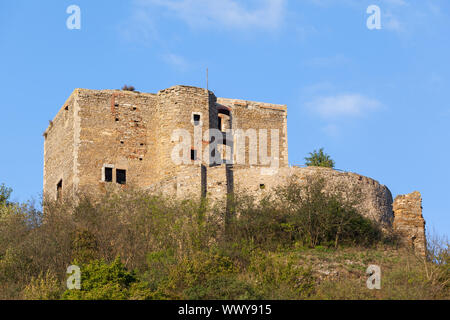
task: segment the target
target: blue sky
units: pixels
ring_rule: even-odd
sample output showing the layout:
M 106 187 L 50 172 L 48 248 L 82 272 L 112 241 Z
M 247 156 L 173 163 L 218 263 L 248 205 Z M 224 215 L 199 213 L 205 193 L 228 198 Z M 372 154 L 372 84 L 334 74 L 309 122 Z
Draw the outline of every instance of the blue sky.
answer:
M 145 0 L 111 1 L 102 0 L 38 1 L 15 0 L 0 2 L 0 24 L 1 48 L 0 71 L 2 155 L 0 159 L 0 180 L 14 189 L 13 200 L 25 201 L 42 193 L 43 140 L 42 133 L 74 88 L 117 89 L 126 84 L 135 86 L 139 91 L 152 92 L 178 84 L 205 87 L 205 68 L 209 68 L 210 89 L 218 96 L 269 102 L 288 105 L 289 158 L 291 164 L 302 164 L 308 152 L 321 147 L 335 159 L 337 168 L 355 172 L 374 178 L 389 187 L 394 196 L 418 190 L 423 194 L 424 215 L 429 229 L 434 229 L 441 234 L 450 234 L 449 168 L 450 104 L 448 97 L 450 85 L 450 2 L 446 0 L 213 0 Z M 66 27 L 67 7 L 74 4 L 81 8 L 81 30 L 70 30 Z M 366 25 L 368 5 L 378 5 L 381 9 L 381 30 L 369 30 Z

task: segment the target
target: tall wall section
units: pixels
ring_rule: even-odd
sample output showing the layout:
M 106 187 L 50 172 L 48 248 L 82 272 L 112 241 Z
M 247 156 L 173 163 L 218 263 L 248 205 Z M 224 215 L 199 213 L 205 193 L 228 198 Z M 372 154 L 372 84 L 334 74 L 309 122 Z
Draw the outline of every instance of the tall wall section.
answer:
M 79 191 L 93 193 L 103 192 L 109 184 L 115 185 L 117 177 L 117 170 L 126 170 L 126 186 L 134 186 L 141 187 L 155 182 L 158 175 L 158 168 L 155 162 L 157 155 L 158 140 L 153 129 L 158 125 L 158 120 L 155 116 L 157 99 L 156 95 L 125 91 L 113 90 L 89 90 L 81 89 L 78 94 L 77 102 L 79 106 L 80 132 L 78 151 L 76 162 L 78 180 L 77 185 Z M 105 181 L 104 167 L 113 168 L 113 183 Z
M 73 192 L 74 186 L 73 182 L 74 176 L 75 141 L 76 137 L 75 126 L 78 116 L 76 112 L 76 102 L 77 90 L 75 90 L 61 108 L 55 117 L 50 123 L 44 134 L 44 180 L 43 182 L 44 194 L 54 201 L 57 196 L 57 186 L 62 180 L 62 186 L 64 193 Z
M 156 129 L 157 133 L 158 145 L 157 149 L 158 155 L 158 179 L 163 180 L 178 174 L 179 170 L 182 170 L 183 165 L 175 163 L 172 158 L 172 152 L 175 146 L 180 144 L 181 140 L 173 139 L 172 136 L 175 130 L 186 130 L 189 134 L 191 148 L 195 149 L 197 154 L 197 158 L 201 160 L 201 153 L 209 147 L 209 139 L 203 139 L 203 133 L 213 125 L 214 118 L 210 114 L 211 105 L 215 103 L 215 96 L 204 89 L 194 87 L 182 86 L 176 86 L 158 92 L 157 116 L 159 124 Z M 194 127 L 198 130 L 198 144 L 194 145 Z M 193 119 L 193 114 L 200 115 L 200 121 L 195 126 Z M 192 161 L 192 165 L 198 167 L 202 164 L 200 161 L 195 164 Z M 189 154 L 189 162 L 191 158 Z
M 279 161 L 279 167 L 288 167 L 288 150 L 287 127 L 287 107 L 284 105 L 280 105 L 243 100 L 222 98 L 218 98 L 216 103 L 230 108 L 232 113 L 232 128 L 246 131 L 249 129 L 255 129 L 258 134 L 258 163 L 255 165 L 262 165 L 259 158 L 261 151 L 261 142 L 259 138 L 259 129 L 267 129 L 267 155 L 271 155 L 272 142 L 271 135 L 271 130 L 276 128 L 279 132 L 279 140 L 278 138 L 279 151 L 276 157 Z M 245 156 L 246 162 L 245 166 L 249 166 L 249 142 L 247 139 L 245 146 Z M 235 138 L 235 147 L 237 147 Z
M 394 228 L 400 237 L 400 241 L 406 246 L 414 250 L 418 254 L 422 256 L 426 256 L 426 244 L 425 225 L 425 221 L 422 215 L 422 198 L 420 193 L 417 191 L 407 195 L 400 195 L 396 197 L 393 205 L 394 213 Z

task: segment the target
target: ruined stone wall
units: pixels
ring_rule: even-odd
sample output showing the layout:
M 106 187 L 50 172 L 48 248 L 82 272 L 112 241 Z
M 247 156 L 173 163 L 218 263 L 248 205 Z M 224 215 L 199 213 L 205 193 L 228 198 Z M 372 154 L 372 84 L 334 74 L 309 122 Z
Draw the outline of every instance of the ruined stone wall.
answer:
M 342 172 L 331 169 L 319 167 L 307 167 L 303 168 L 295 167 L 290 168 L 281 168 L 276 172 L 267 174 L 257 168 L 245 169 L 235 169 L 234 174 L 234 179 L 237 192 L 240 190 L 254 194 L 256 198 L 259 198 L 267 192 L 273 191 L 277 187 L 285 183 L 292 178 L 296 181 L 305 183 L 307 178 L 316 176 L 323 177 L 326 183 L 326 189 L 332 192 L 337 189 L 342 189 L 344 195 L 354 196 L 354 191 L 358 192 L 361 196 L 359 204 L 356 208 L 360 214 L 374 221 L 387 225 L 392 224 L 392 195 L 388 188 L 374 180 L 354 173 Z
M 279 135 L 278 143 L 279 147 L 279 154 L 276 156 L 279 160 L 279 167 L 288 167 L 288 152 L 287 129 L 287 106 L 233 99 L 218 98 L 217 103 L 230 108 L 232 113 L 232 129 L 241 129 L 245 131 L 249 129 L 255 129 L 258 134 L 258 165 L 261 165 L 259 155 L 261 151 L 259 135 L 259 129 L 267 129 L 267 155 L 271 155 L 271 129 L 279 129 Z M 245 146 L 245 154 L 246 164 L 249 165 L 249 144 L 247 139 Z M 236 138 L 235 140 L 235 148 L 236 146 Z
M 393 217 L 392 204 L 392 195 L 388 188 L 374 180 L 357 174 L 346 172 L 340 172 L 332 169 L 317 167 L 300 168 L 296 167 L 285 167 L 269 173 L 263 168 L 241 168 L 233 168 L 234 193 L 253 195 L 256 200 L 273 191 L 278 187 L 285 184 L 291 179 L 305 183 L 308 177 L 319 176 L 325 179 L 327 189 L 331 192 L 337 188 L 344 188 L 343 192 L 353 192 L 358 189 L 361 195 L 360 203 L 356 208 L 360 214 L 385 226 L 391 226 Z M 177 189 L 171 189 L 163 182 L 154 189 L 161 189 L 167 194 L 173 194 L 182 199 L 199 189 L 200 168 L 191 167 L 184 170 L 178 177 L 174 177 L 172 181 L 178 181 Z M 207 196 L 213 201 L 224 201 L 227 194 L 227 182 L 225 165 L 208 168 L 207 181 Z M 168 185 L 175 186 L 173 182 Z
M 62 179 L 63 185 L 63 194 L 69 192 L 73 192 L 74 162 L 74 149 L 75 129 L 74 131 L 76 113 L 75 112 L 75 106 L 76 90 L 63 105 L 47 129 L 44 134 L 44 194 L 51 199 L 56 199 L 57 193 L 57 185 Z
M 425 220 L 422 215 L 422 201 L 421 194 L 417 191 L 410 194 L 396 196 L 393 207 L 394 213 L 394 230 L 399 234 L 401 242 L 408 247 L 413 249 L 418 254 L 425 257 L 426 251 Z
M 113 167 L 113 183 L 115 183 L 117 169 L 126 170 L 126 185 L 141 187 L 155 182 L 158 169 L 155 165 L 156 149 L 158 142 L 152 130 L 156 125 L 155 114 L 156 96 L 151 94 L 143 94 L 134 92 L 111 90 L 96 91 L 83 89 L 79 91 L 77 101 L 79 106 L 80 130 L 80 137 L 77 160 L 78 174 L 78 190 L 82 192 L 87 191 L 91 193 L 103 192 L 109 183 L 104 181 L 103 166 Z

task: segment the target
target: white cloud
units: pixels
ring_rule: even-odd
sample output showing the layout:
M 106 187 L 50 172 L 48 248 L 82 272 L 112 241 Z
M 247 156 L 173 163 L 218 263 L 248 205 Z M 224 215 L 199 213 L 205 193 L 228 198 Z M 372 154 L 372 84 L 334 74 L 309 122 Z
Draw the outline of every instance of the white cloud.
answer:
M 136 10 L 129 19 L 119 25 L 118 31 L 122 38 L 130 42 L 137 42 L 143 45 L 147 46 L 151 46 L 154 42 L 158 40 L 158 34 L 156 26 L 153 19 L 148 15 L 144 12 Z
M 355 117 L 362 116 L 381 107 L 381 103 L 374 99 L 368 98 L 360 94 L 341 94 L 332 96 L 318 97 L 311 101 L 306 103 L 308 109 L 322 117 L 327 119 L 341 117 Z
M 242 29 L 255 28 L 269 30 L 277 29 L 283 23 L 285 12 L 285 6 L 286 0 L 271 0 L 249 1 L 251 5 L 244 5 L 236 0 L 136 0 L 136 4 L 139 10 L 148 9 L 153 10 L 159 8 L 183 21 L 192 27 L 211 27 L 218 26 L 230 29 Z

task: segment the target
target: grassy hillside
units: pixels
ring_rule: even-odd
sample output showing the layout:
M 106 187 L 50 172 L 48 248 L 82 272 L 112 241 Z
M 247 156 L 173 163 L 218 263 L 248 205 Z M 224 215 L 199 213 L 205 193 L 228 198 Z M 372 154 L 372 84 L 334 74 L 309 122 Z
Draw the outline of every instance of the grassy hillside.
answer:
M 350 199 L 339 194 L 329 195 L 322 193 L 323 182 L 315 179 L 304 186 L 292 184 L 278 190 L 259 203 L 242 194 L 228 201 L 231 206 L 225 211 L 223 203 L 213 206 L 204 200 L 192 200 L 178 201 L 131 190 L 119 194 L 110 192 L 98 200 L 84 194 L 77 203 L 67 198 L 64 202 L 44 201 L 45 215 L 29 204 L 7 203 L 7 197 L 0 202 L 0 299 L 450 299 L 449 245 L 443 241 L 430 241 L 428 259 L 417 257 L 412 252 L 398 247 L 395 234 L 390 232 L 382 233 L 379 226 L 357 214 L 352 208 L 357 199 Z M 67 268 L 70 264 L 81 267 L 81 290 L 66 290 Z M 381 266 L 381 290 L 369 290 L 366 285 L 368 265 Z

